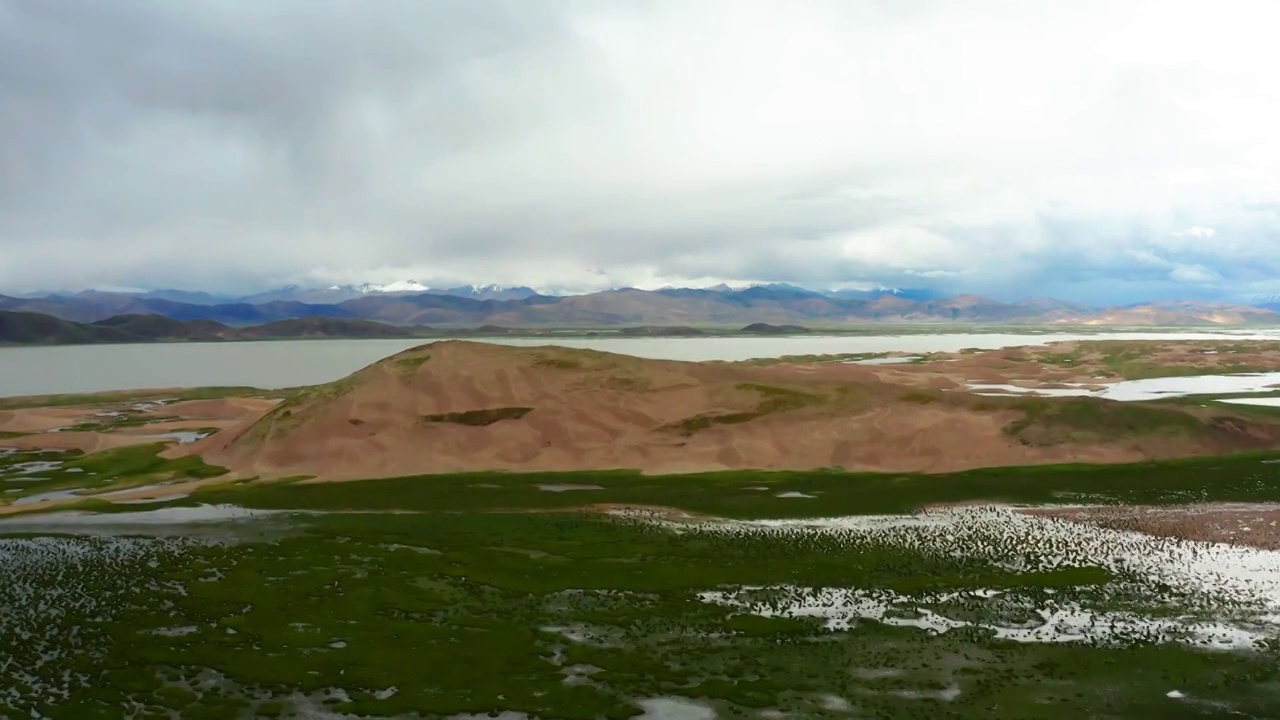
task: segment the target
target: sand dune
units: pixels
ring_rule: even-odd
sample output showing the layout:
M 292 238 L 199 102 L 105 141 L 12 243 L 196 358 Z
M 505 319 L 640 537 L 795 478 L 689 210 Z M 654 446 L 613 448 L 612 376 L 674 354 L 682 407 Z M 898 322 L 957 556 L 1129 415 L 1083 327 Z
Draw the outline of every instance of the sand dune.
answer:
M 1082 422 L 1067 412 L 1038 413 L 1047 427 L 1018 437 L 1008 431 L 1013 422 L 1029 423 L 1024 399 L 979 398 L 962 391 L 962 375 L 903 365 L 696 363 L 660 361 L 565 348 L 521 348 L 456 341 L 433 343 L 386 359 L 339 382 L 306 390 L 258 419 L 170 453 L 196 452 L 242 476 L 278 477 L 304 475 L 330 480 L 483 470 L 535 471 L 634 468 L 655 474 L 744 468 L 779 469 L 843 468 L 849 470 L 942 472 L 985 466 L 1067 462 L 1113 462 L 1219 453 L 1280 445 L 1280 425 L 1263 417 L 1216 418 L 1194 409 L 1159 410 L 1156 421 L 1175 420 L 1168 431 L 1113 432 L 1103 426 L 1115 403 L 1091 400 Z M 985 365 L 993 382 L 1008 379 L 998 362 Z M 977 371 L 976 359 L 954 364 Z

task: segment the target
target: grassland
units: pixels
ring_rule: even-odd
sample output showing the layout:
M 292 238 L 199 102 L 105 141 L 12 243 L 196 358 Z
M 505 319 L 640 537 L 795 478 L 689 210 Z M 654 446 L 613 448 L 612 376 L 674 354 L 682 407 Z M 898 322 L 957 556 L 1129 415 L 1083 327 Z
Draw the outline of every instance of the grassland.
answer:
M 1177 348 L 1192 348 L 1198 353 L 1216 356 L 1214 366 L 1210 371 L 1201 365 L 1171 362 L 1165 357 L 1170 347 L 1169 343 L 1156 341 L 1102 340 L 1079 343 L 1072 351 L 1026 348 L 1023 359 L 1064 368 L 1079 369 L 1089 368 L 1102 377 L 1124 380 L 1138 380 L 1168 377 L 1184 377 L 1207 374 L 1258 373 L 1275 371 L 1274 364 L 1236 359 L 1234 355 L 1274 351 L 1277 344 L 1267 342 L 1199 341 L 1178 343 Z
M 87 455 L 78 452 L 32 451 L 0 453 L 0 507 L 61 492 L 90 496 L 164 481 L 214 478 L 226 473 L 225 469 L 205 464 L 197 455 L 168 460 L 158 455 L 166 446 L 165 442 L 125 447 Z
M 727 532 L 698 517 L 757 523 L 842 516 L 901 516 L 931 505 L 967 503 L 1177 505 L 1207 502 L 1280 503 L 1280 452 L 1136 464 L 997 468 L 946 474 L 739 471 L 665 477 L 632 472 L 478 473 L 327 483 L 298 478 L 273 482 L 219 481 L 224 471 L 194 458 L 165 459 L 158 444 L 87 455 L 32 451 L 0 454 L 0 504 L 73 490 L 86 496 L 63 510 L 100 512 L 99 527 L 27 511 L 17 519 L 63 524 L 0 527 L 0 717 L 97 718 L 417 717 L 438 718 L 841 718 L 1266 718 L 1280 715 L 1280 636 L 1245 650 L 1216 650 L 1142 633 L 1113 633 L 1118 618 L 1218 620 L 1240 608 L 1182 588 L 1144 586 L 1122 551 L 1081 560 L 1066 552 L 1074 543 L 1040 546 L 1014 532 L 988 554 L 968 552 L 965 527 L 929 531 L 928 521 L 897 533 Z M 1203 431 L 1203 420 L 1178 409 L 1196 398 L 1124 406 L 1090 399 L 974 398 L 919 388 L 894 397 L 913 404 L 980 403 L 986 409 L 1024 413 L 1005 431 L 1029 444 L 1113 441 L 1150 434 L 1173 437 Z M 820 406 L 867 401 L 854 392 L 807 393 L 780 382 L 725 385 L 746 411 L 691 418 L 672 430 L 685 433 Z M 1020 643 L 981 623 L 1024 629 L 1046 623 L 1050 612 L 1095 614 L 1101 620 L 1080 638 Z M 289 426 L 316 404 L 351 392 L 349 380 L 292 393 L 253 432 Z M 259 515 L 157 529 L 129 512 L 234 507 Z M 172 500 L 124 505 L 92 495 L 173 480 L 212 481 Z M 498 407 L 420 417 L 423 422 L 481 426 L 522 417 L 530 407 Z M 883 617 L 832 625 L 823 611 L 887 597 Z M 771 614 L 750 608 L 782 606 L 803 596 L 815 613 Z M 410 353 L 390 365 L 396 372 L 414 372 L 429 356 Z M 911 626 L 939 615 L 955 623 L 946 633 Z M 553 369 L 604 359 L 575 360 L 548 353 L 542 361 Z M 668 523 L 638 520 L 634 512 L 670 518 L 672 507 L 689 515 Z M 1116 372 L 1131 372 L 1137 359 L 1120 352 Z M 610 386 L 639 382 L 622 373 L 605 379 Z M 221 389 L 174 395 L 220 397 Z M 630 517 L 606 515 L 608 508 L 628 508 Z
M 938 634 L 870 621 L 834 633 L 815 617 L 762 617 L 696 598 L 706 590 L 797 585 L 901 593 L 941 593 L 994 587 L 1018 599 L 1071 598 L 1126 609 L 1143 600 L 1098 593 L 1120 579 L 1098 566 L 1036 571 L 899 544 L 831 535 L 727 535 L 620 520 L 577 511 L 586 503 L 676 507 L 695 513 L 748 519 L 907 512 L 932 503 L 984 500 L 1035 504 L 1061 502 L 1166 503 L 1280 500 L 1280 468 L 1274 454 L 1122 466 L 1071 466 L 976 471 L 945 476 L 741 472 L 654 478 L 630 472 L 527 475 L 492 473 L 330 483 L 223 483 L 165 505 L 175 507 L 220 504 L 282 512 L 217 525 L 224 539 L 162 538 L 107 536 L 71 538 L 27 533 L 0 541 L 0 567 L 13 581 L 0 585 L 0 682 L 0 715 L 75 718 L 155 717 L 220 718 L 289 716 L 305 709 L 374 717 L 490 715 L 506 711 L 574 720 L 638 717 L 646 699 L 687 698 L 723 718 L 872 716 L 897 718 L 1268 717 L 1277 707 L 1276 650 L 1213 652 L 1173 644 L 1017 643 L 969 628 Z M 146 447 L 78 458 L 67 463 L 126 481 L 170 472 L 204 477 L 217 468 L 176 466 Z M 88 499 L 78 509 L 137 511 Z M 1176 689 L 1199 702 L 1190 704 L 1166 696 Z

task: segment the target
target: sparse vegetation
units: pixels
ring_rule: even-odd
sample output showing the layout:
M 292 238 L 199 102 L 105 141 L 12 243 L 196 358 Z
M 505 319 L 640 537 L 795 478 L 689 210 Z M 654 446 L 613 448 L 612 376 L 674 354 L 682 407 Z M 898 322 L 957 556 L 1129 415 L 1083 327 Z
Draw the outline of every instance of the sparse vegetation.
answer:
M 817 395 L 786 388 L 752 383 L 741 383 L 736 386 L 737 390 L 753 392 L 764 398 L 753 410 L 729 413 L 702 414 L 688 418 L 663 429 L 674 430 L 687 435 L 701 431 L 717 425 L 728 425 L 744 423 L 770 415 L 794 410 L 824 402 L 824 398 Z
M 536 359 L 533 364 L 537 367 L 541 367 L 568 370 L 582 370 L 584 366 L 581 360 L 574 358 L 542 356 Z
M 1026 445 L 1050 445 L 1070 442 L 1081 443 L 1101 443 L 1118 442 L 1141 435 L 1190 435 L 1204 430 L 1205 424 L 1198 418 L 1184 410 L 1133 403 L 1122 403 L 1092 398 L 1057 398 L 1052 400 L 1029 398 L 1023 399 L 1012 405 L 1024 413 L 1024 417 L 1007 426 L 1004 431 Z
M 448 413 L 427 415 L 423 416 L 424 421 L 430 423 L 445 423 L 472 426 L 487 426 L 500 421 L 520 419 L 534 409 L 529 407 L 503 407 Z
M 922 405 L 934 403 L 941 399 L 940 393 L 921 390 L 906 392 L 899 396 L 899 400 L 909 403 Z
M 402 372 L 407 375 L 413 374 L 425 363 L 431 359 L 430 353 L 419 351 L 411 351 L 401 357 L 395 358 L 392 362 L 395 367 Z

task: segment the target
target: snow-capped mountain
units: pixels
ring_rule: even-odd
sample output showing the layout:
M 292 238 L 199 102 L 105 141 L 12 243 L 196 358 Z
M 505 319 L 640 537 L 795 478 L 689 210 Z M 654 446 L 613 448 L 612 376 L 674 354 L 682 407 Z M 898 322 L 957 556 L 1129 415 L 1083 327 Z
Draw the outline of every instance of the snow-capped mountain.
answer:
M 417 280 L 409 279 L 385 283 L 337 284 L 322 288 L 307 287 L 296 285 L 286 286 L 238 299 L 242 302 L 257 303 L 276 301 L 296 301 L 309 303 L 334 304 L 357 298 L 370 296 L 434 294 L 485 300 L 517 300 L 539 295 L 536 291 L 527 287 L 507 287 L 496 285 L 473 285 L 444 288 L 433 288 Z
M 374 293 L 411 293 L 430 292 L 430 287 L 415 280 L 402 280 L 383 284 L 362 284 L 358 286 L 334 286 L 328 289 L 335 290 L 354 289 L 363 294 Z

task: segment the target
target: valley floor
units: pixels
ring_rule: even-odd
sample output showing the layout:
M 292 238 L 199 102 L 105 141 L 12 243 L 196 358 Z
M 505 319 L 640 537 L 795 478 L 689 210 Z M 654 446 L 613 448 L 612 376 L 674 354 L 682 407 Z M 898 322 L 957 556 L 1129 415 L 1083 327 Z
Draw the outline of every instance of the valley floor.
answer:
M 209 450 L 260 427 L 264 417 L 315 408 L 335 427 L 364 429 L 375 404 L 346 385 L 280 394 L 231 389 L 7 401 L 0 413 L 0 711 L 0 718 L 436 718 L 713 720 L 735 718 L 1276 718 L 1280 712 L 1280 443 L 1267 440 L 1275 409 L 1218 402 L 1244 394 L 1266 400 L 1280 347 L 1083 344 L 931 356 L 821 357 L 744 366 L 778 384 L 741 386 L 733 375 L 716 411 L 746 413 L 709 428 L 727 433 L 809 411 L 812 421 L 845 422 L 839 393 L 820 405 L 791 396 L 856 381 L 870 400 L 901 413 L 943 405 L 955 412 L 1000 414 L 995 437 L 1024 449 L 1121 441 L 1140 461 L 859 473 L 833 467 L 770 471 L 751 467 L 665 476 L 633 470 L 437 472 L 334 483 L 310 473 L 259 478 L 217 465 Z M 476 403 L 482 382 L 452 395 L 414 373 L 454 373 L 467 364 L 409 353 L 370 371 L 439 405 L 415 405 L 419 423 L 478 436 L 537 411 L 449 406 L 459 398 Z M 631 367 L 612 357 L 535 354 L 528 383 L 559 372 L 546 397 L 600 380 L 588 362 L 604 362 L 610 378 Z M 1141 384 L 1232 372 L 1232 393 L 1200 397 Z M 717 377 L 674 363 L 645 377 L 683 382 Z M 1174 444 L 1134 444 L 1151 433 L 1163 438 L 1220 438 L 1189 454 Z M 385 436 L 374 432 L 361 452 L 392 452 Z M 875 430 L 875 407 L 865 425 L 848 424 L 844 432 Z M 708 430 L 700 420 L 678 430 L 692 435 Z
M 945 478 L 807 473 L 723 473 L 674 481 L 629 473 L 481 474 L 341 483 L 223 483 L 174 501 L 128 505 L 83 502 L 77 513 L 25 514 L 0 522 L 0 567 L 9 579 L 0 591 L 0 715 L 60 718 L 123 717 L 749 718 L 888 717 L 902 718 L 1273 717 L 1280 711 L 1280 554 L 1275 551 L 1280 472 L 1279 454 L 1132 466 L 978 471 Z M 1185 536 L 1176 522 L 1129 526 L 1114 519 L 1153 513 L 1168 517 L 1214 517 L 1217 543 Z

